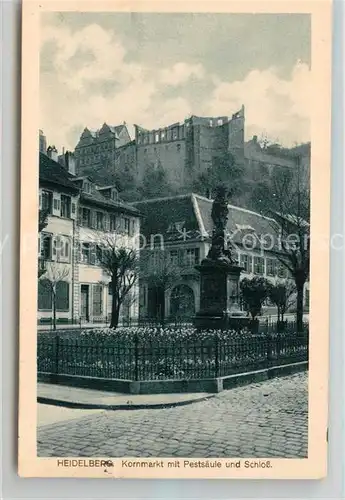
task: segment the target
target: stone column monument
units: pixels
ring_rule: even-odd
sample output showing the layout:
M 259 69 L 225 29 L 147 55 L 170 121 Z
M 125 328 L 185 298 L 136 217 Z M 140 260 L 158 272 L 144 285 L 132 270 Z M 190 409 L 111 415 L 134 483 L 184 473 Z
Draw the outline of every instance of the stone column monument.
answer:
M 199 329 L 209 329 L 240 328 L 248 325 L 250 320 L 246 315 L 239 307 L 239 280 L 242 269 L 239 265 L 226 241 L 226 230 L 229 212 L 227 201 L 227 191 L 225 187 L 221 186 L 217 189 L 217 193 L 213 203 L 211 215 L 213 223 L 213 230 L 211 247 L 207 256 L 196 268 L 200 273 L 200 309 L 195 318 L 195 326 Z

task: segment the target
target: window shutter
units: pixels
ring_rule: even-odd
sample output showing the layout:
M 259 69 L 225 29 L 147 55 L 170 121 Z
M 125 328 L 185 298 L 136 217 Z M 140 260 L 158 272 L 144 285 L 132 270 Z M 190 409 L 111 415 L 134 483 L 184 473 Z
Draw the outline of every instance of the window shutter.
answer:
M 71 218 L 74 219 L 76 218 L 76 204 L 77 203 L 73 202 L 71 204 Z
M 96 228 L 97 226 L 97 213 L 94 209 L 93 211 L 92 209 L 90 218 L 91 220 L 91 228 Z
M 103 223 L 104 229 L 105 231 L 109 231 L 110 229 L 110 218 L 109 214 L 105 213 L 104 212 L 104 216 Z
M 56 237 L 52 237 L 52 260 L 56 261 L 57 259 L 57 241 Z

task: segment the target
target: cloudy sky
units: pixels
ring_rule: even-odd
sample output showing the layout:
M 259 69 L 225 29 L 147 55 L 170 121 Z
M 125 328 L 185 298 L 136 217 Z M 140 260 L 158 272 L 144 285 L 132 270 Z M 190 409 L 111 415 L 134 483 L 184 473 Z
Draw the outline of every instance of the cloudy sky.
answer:
M 134 122 L 146 128 L 153 128 L 181 121 L 192 114 L 204 116 L 231 115 L 244 103 L 246 111 L 246 136 L 248 140 L 253 135 L 266 136 L 287 146 L 309 140 L 310 28 L 309 15 L 232 14 L 44 13 L 41 22 L 40 87 L 40 125 L 47 137 L 48 143 L 73 150 L 84 127 L 99 128 L 104 122 L 115 125 L 126 122 L 132 134 Z

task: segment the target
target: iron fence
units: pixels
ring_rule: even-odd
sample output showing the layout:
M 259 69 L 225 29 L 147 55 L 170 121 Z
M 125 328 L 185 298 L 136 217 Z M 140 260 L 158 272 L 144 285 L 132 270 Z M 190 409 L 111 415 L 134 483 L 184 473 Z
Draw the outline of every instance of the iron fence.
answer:
M 218 377 L 302 361 L 308 361 L 308 335 L 297 335 L 281 334 L 279 335 L 261 335 L 246 337 L 221 338 L 217 335 L 202 340 L 194 339 L 173 340 L 161 342 L 140 338 L 136 334 L 129 338 L 91 344 L 90 339 L 69 339 L 57 335 L 52 338 L 38 337 L 37 356 L 37 364 L 38 372 L 112 379 L 135 380 L 191 379 Z

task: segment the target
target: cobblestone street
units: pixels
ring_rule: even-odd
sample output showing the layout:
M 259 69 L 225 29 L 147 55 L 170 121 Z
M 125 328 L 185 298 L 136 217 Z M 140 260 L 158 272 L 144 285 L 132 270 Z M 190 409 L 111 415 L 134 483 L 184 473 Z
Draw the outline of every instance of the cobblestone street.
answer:
M 237 388 L 223 392 L 208 400 L 175 408 L 117 411 L 103 411 L 76 419 L 45 425 L 38 429 L 38 457 L 69 457 L 73 456 L 86 457 L 228 457 L 270 457 L 303 458 L 307 457 L 308 434 L 308 415 L 307 374 L 303 373 Z

